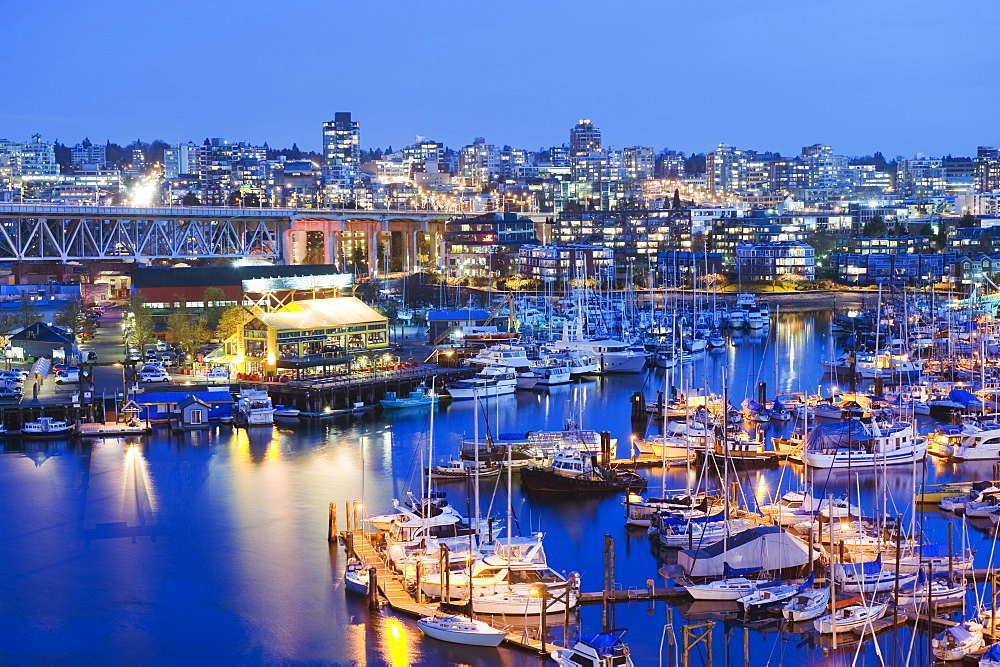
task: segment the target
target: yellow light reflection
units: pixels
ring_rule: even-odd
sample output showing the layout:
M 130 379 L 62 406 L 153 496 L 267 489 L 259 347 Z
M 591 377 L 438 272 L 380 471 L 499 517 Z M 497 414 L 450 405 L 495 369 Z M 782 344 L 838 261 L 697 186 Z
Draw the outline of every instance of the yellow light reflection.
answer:
M 386 620 L 386 643 L 389 661 L 393 667 L 408 667 L 410 664 L 409 648 L 401 621 L 391 618 Z
M 149 472 L 148 463 L 144 456 L 140 447 L 137 443 L 127 443 L 124 452 L 122 490 L 123 510 L 123 517 L 127 523 L 137 526 L 152 524 L 156 522 L 157 500 L 155 490 Z

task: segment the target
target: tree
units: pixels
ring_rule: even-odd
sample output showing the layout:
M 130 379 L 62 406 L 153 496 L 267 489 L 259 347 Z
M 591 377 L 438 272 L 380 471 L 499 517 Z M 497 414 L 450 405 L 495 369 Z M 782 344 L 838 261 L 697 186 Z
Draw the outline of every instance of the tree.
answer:
M 252 317 L 251 313 L 246 310 L 243 306 L 235 305 L 224 310 L 221 315 L 215 328 L 215 337 L 220 340 L 223 341 L 236 334 Z
M 983 231 L 980 235 L 978 243 L 979 251 L 985 254 L 992 254 L 994 250 L 993 234 L 989 231 Z
M 43 319 L 42 315 L 35 304 L 26 292 L 21 292 L 19 305 L 14 315 L 15 322 L 17 326 L 26 328 Z
M 185 194 L 182 200 L 182 206 L 200 206 L 201 202 L 198 196 L 193 192 L 189 192 Z
M 132 332 L 131 339 L 139 348 L 143 347 L 148 343 L 153 336 L 153 323 L 151 314 L 144 298 L 139 294 L 134 294 L 129 305 Z
M 681 209 L 681 201 L 679 193 L 679 189 L 675 189 L 673 196 L 672 209 Z
M 933 236 L 934 232 L 932 225 L 928 222 L 926 222 L 921 225 L 917 232 L 917 235 L 922 236 Z
M 226 294 L 220 287 L 209 287 L 205 289 L 203 296 L 206 325 L 210 328 L 214 329 L 218 323 L 221 316 L 225 308 Z
M 181 350 L 187 357 L 189 361 L 193 361 L 195 353 L 209 341 L 210 336 L 202 318 L 190 312 L 185 307 L 169 316 L 167 324 L 169 333 L 176 339 Z
M 958 227 L 963 228 L 968 228 L 975 227 L 979 226 L 979 222 L 977 217 L 971 213 L 965 213 L 961 218 L 958 224 Z
M 887 235 L 889 230 L 881 215 L 876 215 L 863 227 L 863 236 L 870 237 L 884 236 Z
M 76 299 L 65 304 L 57 311 L 54 317 L 55 324 L 66 327 L 85 336 L 93 336 L 96 330 L 96 326 L 92 317 L 90 308 L 87 307 L 81 299 Z

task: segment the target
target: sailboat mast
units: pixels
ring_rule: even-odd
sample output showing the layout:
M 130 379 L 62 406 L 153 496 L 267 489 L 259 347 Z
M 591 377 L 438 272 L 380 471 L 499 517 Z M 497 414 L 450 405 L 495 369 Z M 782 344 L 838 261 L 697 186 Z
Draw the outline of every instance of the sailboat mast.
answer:
M 480 445 L 479 436 L 479 394 L 478 389 L 473 388 L 474 408 L 474 444 L 475 448 L 474 461 L 474 477 L 473 481 L 475 532 L 478 536 L 479 532 L 480 504 L 479 473 L 479 449 Z

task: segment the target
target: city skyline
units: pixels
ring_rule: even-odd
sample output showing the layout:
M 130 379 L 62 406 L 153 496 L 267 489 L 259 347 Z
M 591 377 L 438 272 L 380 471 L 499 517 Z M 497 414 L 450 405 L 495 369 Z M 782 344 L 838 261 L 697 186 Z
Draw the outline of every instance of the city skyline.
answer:
M 510 4 L 505 12 L 467 5 L 348 7 L 304 2 L 275 17 L 245 3 L 202 5 L 183 2 L 144 8 L 141 18 L 126 3 L 104 2 L 106 12 L 55 1 L 40 34 L 37 9 L 9 8 L 10 52 L 32 54 L 30 66 L 4 69 L 0 83 L 8 93 L 0 103 L 0 136 L 24 141 L 35 132 L 70 145 L 84 138 L 125 144 L 135 138 L 176 142 L 220 136 L 256 144 L 321 151 L 320 125 L 346 109 L 363 125 L 362 147 L 399 147 L 420 134 L 457 148 L 482 135 L 491 143 L 534 149 L 566 142 L 568 128 L 581 118 L 591 118 L 603 131 L 605 144 L 620 148 L 643 145 L 703 154 L 721 143 L 794 155 L 801 147 L 822 142 L 847 155 L 974 155 L 977 146 L 1000 143 L 992 120 L 1000 90 L 982 74 L 995 69 L 997 57 L 975 33 L 1000 18 L 1000 7 L 978 3 L 885 3 L 875 7 L 852 1 L 823 7 L 782 1 L 751 9 L 734 2 L 654 8 L 626 2 L 611 13 L 595 3 Z M 70 45 L 68 49 L 44 48 L 46 43 Z

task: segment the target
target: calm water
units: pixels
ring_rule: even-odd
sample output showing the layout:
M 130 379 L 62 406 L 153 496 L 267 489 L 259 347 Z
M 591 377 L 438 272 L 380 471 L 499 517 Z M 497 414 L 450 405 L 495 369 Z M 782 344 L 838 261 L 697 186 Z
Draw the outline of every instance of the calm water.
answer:
M 420 451 L 426 451 L 430 411 L 418 409 L 315 427 L 281 427 L 265 434 L 222 427 L 178 437 L 159 431 L 148 441 L 113 440 L 9 446 L 0 458 L 0 663 L 267 663 L 537 665 L 539 659 L 517 651 L 461 648 L 422 638 L 412 622 L 385 611 L 374 614 L 342 589 L 343 552 L 326 542 L 328 502 L 339 503 L 342 529 L 344 501 L 362 499 L 373 514 L 389 511 L 391 499 L 419 486 Z M 521 532 L 543 530 L 550 564 L 560 570 L 581 572 L 584 590 L 599 590 L 602 580 L 604 534 L 616 539 L 616 578 L 623 588 L 644 588 L 648 579 L 663 583 L 644 531 L 626 531 L 619 498 L 533 500 L 515 490 L 513 503 Z M 784 391 L 815 390 L 822 380 L 818 360 L 830 358 L 827 317 L 785 315 L 768 337 L 745 336 L 687 367 L 687 382 L 719 389 L 725 367 L 734 404 L 755 393 L 758 380 Z M 641 389 L 651 398 L 666 385 L 662 371 L 615 377 L 505 397 L 481 407 L 482 432 L 498 433 L 560 428 L 569 418 L 581 419 L 583 427 L 611 431 L 624 455 L 630 432 L 629 396 Z M 906 629 L 836 655 L 828 656 L 811 633 L 783 633 L 776 621 L 744 623 L 736 619 L 717 623 L 712 633 L 714 665 L 740 664 L 745 652 L 758 664 L 850 664 L 858 650 L 858 664 L 893 664 L 926 664 L 926 637 Z M 615 623 L 624 629 L 637 665 L 661 664 L 670 664 L 666 603 L 617 605 Z M 889 471 L 886 480 L 829 475 L 814 481 L 825 492 L 859 491 L 865 509 L 882 508 L 874 489 L 888 487 L 888 510 L 909 516 L 914 473 L 908 468 Z M 474 406 L 458 401 L 435 414 L 435 460 L 457 454 L 462 435 L 472 437 Z M 746 494 L 799 486 L 802 469 L 785 465 L 778 470 L 743 474 Z M 991 464 L 962 468 L 931 463 L 916 475 L 929 481 L 988 477 Z M 988 564 L 992 540 L 984 529 L 968 528 L 978 567 Z M 482 506 L 502 515 L 506 492 L 484 483 Z M 921 515 L 927 533 L 946 540 L 946 521 L 937 511 Z M 577 624 L 587 633 L 601 629 L 601 608 L 583 608 Z M 696 608 L 670 609 L 678 642 L 682 624 L 702 621 Z M 462 483 L 445 485 L 452 503 L 465 508 L 468 498 Z M 684 469 L 670 469 L 664 484 L 673 489 L 684 486 Z M 690 665 L 708 664 L 704 647 L 692 652 Z M 660 471 L 646 471 L 652 490 L 662 485 Z M 507 625 L 524 627 L 525 619 L 506 619 Z M 962 524 L 956 522 L 956 540 L 965 539 Z

